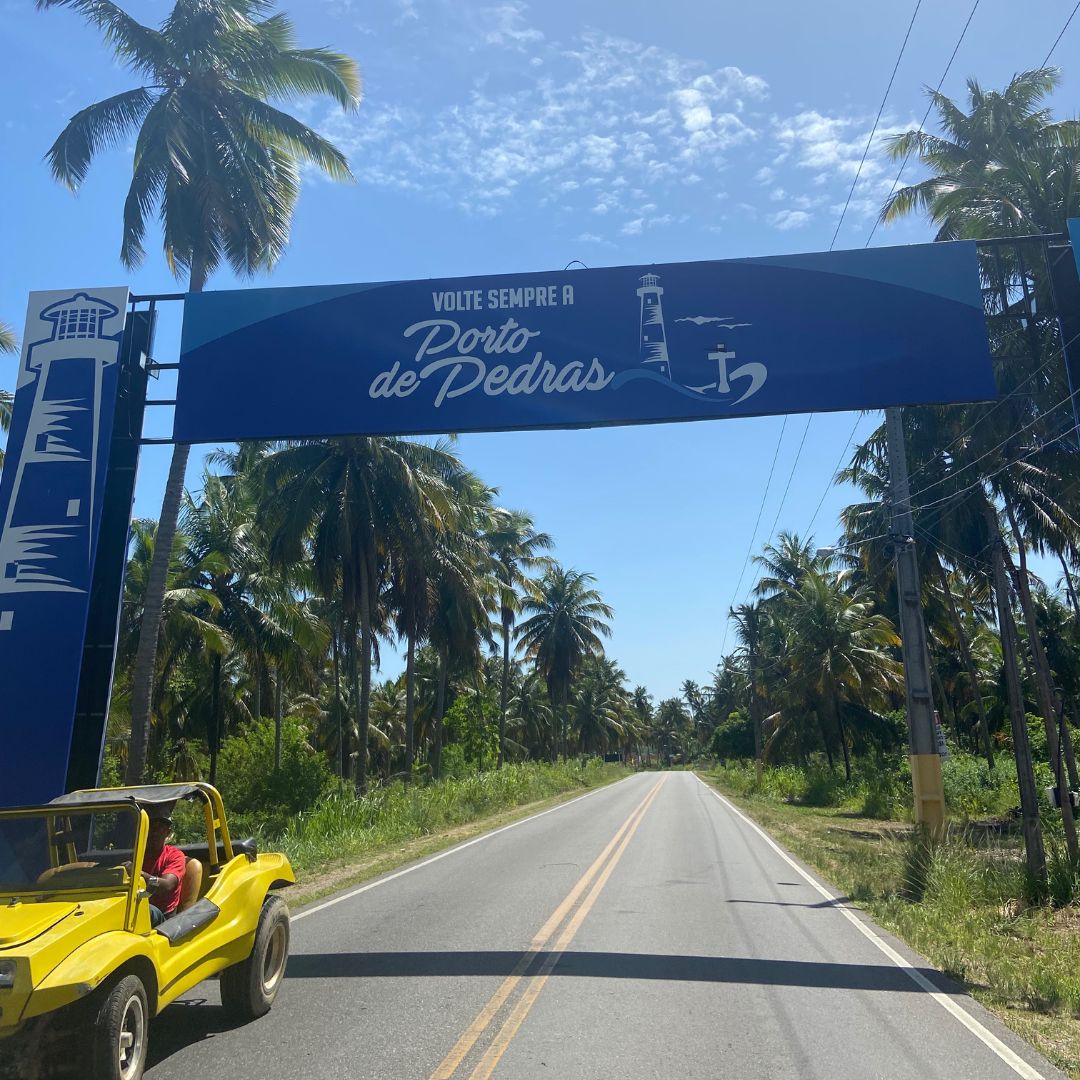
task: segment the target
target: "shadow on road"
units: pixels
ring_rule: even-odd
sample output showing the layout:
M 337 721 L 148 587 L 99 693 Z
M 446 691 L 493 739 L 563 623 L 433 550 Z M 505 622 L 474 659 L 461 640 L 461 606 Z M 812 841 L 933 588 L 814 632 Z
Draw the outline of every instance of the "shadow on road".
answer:
M 789 901 L 757 900 L 751 899 L 727 899 L 725 903 L 794 907 L 799 907 L 811 909 L 826 909 L 851 903 L 851 897 L 841 896 L 813 903 L 804 903 Z
M 223 1008 L 216 1003 L 212 1004 L 203 998 L 181 998 L 166 1009 L 152 1022 L 147 1064 L 147 1069 L 160 1063 L 191 1044 L 214 1038 L 217 1034 L 230 1031 L 240 1025 L 228 1018 Z
M 562 953 L 551 974 L 556 976 L 796 986 L 895 992 L 922 992 L 903 970 L 891 965 L 869 965 L 732 957 L 570 951 Z M 524 954 L 513 951 L 433 951 L 429 952 L 387 952 L 296 954 L 290 957 L 285 977 L 292 979 L 327 978 L 505 976 L 513 971 Z M 939 973 L 931 969 L 915 969 L 940 985 Z M 531 967 L 536 968 L 549 954 L 537 953 Z

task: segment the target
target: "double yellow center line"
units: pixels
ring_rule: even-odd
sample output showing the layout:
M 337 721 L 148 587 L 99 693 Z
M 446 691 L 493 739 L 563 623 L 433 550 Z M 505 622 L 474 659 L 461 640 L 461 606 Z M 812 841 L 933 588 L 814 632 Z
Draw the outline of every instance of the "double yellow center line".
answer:
M 485 1080 L 489 1078 L 538 997 L 563 952 L 569 945 L 603 889 L 667 776 L 666 773 L 649 791 L 612 838 L 601 853 L 536 934 L 514 968 L 478 1014 L 431 1076 L 430 1080 L 451 1080 L 485 1031 L 489 1028 L 520 983 L 525 979 L 524 990 L 482 1057 L 469 1076 L 469 1080 Z M 540 953 L 545 951 L 554 942 L 538 969 L 526 978 L 526 974 Z M 574 909 L 587 889 L 585 899 Z M 555 936 L 565 921 L 562 932 Z

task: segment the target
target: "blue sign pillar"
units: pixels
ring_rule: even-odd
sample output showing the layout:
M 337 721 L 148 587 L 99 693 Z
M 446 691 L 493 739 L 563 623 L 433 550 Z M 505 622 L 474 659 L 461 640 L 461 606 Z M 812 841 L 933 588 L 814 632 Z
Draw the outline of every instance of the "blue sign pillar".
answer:
M 1073 253 L 1077 266 L 1078 275 L 1080 275 L 1080 218 L 1072 218 L 1068 220 L 1068 227 Z
M 0 477 L 0 687 L 0 805 L 42 802 L 64 791 L 103 502 L 118 383 L 119 356 L 128 299 L 127 288 L 31 293 L 5 465 Z

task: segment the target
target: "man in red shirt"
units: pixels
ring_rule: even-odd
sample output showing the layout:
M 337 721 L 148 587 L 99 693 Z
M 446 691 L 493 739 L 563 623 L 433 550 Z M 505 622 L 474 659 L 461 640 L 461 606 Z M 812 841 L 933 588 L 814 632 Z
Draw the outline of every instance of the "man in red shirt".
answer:
M 151 925 L 155 927 L 175 912 L 180 902 L 181 888 L 186 866 L 186 857 L 180 849 L 167 843 L 172 825 L 168 807 L 148 806 L 149 831 L 142 871 L 151 900 L 150 910 Z

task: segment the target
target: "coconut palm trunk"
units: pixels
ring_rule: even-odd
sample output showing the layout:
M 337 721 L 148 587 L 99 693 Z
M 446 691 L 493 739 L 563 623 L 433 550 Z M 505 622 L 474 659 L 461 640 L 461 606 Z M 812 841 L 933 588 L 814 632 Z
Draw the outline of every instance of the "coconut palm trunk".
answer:
M 828 731 L 820 708 L 814 709 L 818 722 L 819 730 L 825 751 L 830 772 L 835 771 L 835 762 L 831 744 L 830 735 Z
M 263 668 L 262 657 L 258 656 L 253 664 L 251 693 L 252 701 L 252 713 L 256 720 L 261 719 L 262 715 L 262 682 Z
M 443 719 L 448 678 L 449 657 L 446 652 L 440 651 L 438 658 L 438 679 L 434 712 L 432 720 L 432 746 L 431 755 L 432 777 L 436 780 L 441 779 L 441 757 L 443 729 Z
M 841 704 L 834 686 L 828 689 L 829 705 L 840 740 L 843 754 L 846 781 L 851 782 L 852 773 L 846 728 L 842 716 Z
M 360 642 L 361 678 L 358 723 L 358 749 L 356 779 L 356 792 L 361 796 L 366 793 L 367 779 L 367 754 L 369 729 L 373 641 L 372 616 L 374 580 L 373 568 L 368 558 L 363 554 L 360 563 Z
M 281 767 L 282 744 L 283 708 L 283 672 L 279 664 L 276 669 L 275 702 L 274 749 L 274 770 L 279 771 Z
M 993 543 L 994 592 L 996 604 L 1017 775 L 1028 873 L 1035 882 L 1045 885 L 1047 880 L 1046 862 L 1028 731 L 1017 662 L 1017 639 L 1008 590 L 1005 566 L 1005 544 L 1000 532 L 993 507 L 988 502 L 984 507 L 984 513 Z
M 1074 614 L 1080 617 L 1080 602 L 1077 597 L 1071 572 L 1063 552 L 1058 552 L 1058 556 L 1063 572 L 1063 578 Z
M 504 763 L 505 747 L 505 734 L 510 662 L 510 639 L 512 628 L 513 613 L 504 608 L 502 614 L 503 656 L 498 735 L 498 749 L 497 768 L 501 769 Z
M 991 770 L 995 768 L 995 762 L 984 703 L 978 679 L 977 670 L 973 661 L 967 636 L 959 616 L 945 570 L 940 561 L 935 558 L 934 562 L 958 643 L 961 656 L 971 687 L 978 718 L 980 739 L 984 755 Z
M 1060 767 L 1060 755 L 1065 752 L 1058 735 L 1058 708 L 1049 673 L 1049 666 L 1042 645 L 1030 592 L 1025 548 L 1010 501 L 1006 496 L 1005 503 L 1006 513 L 1018 547 L 1020 567 L 1015 566 L 1007 552 L 1003 551 L 1003 558 L 1016 586 L 1027 631 L 1029 649 L 1034 670 L 1039 708 L 1043 718 L 1050 766 L 1058 782 L 1060 807 L 1067 849 L 1073 862 L 1080 860 L 1080 850 L 1067 779 Z
M 340 674 L 340 621 L 336 619 L 332 634 L 332 649 L 335 695 L 335 713 L 337 729 L 339 765 L 339 776 L 343 779 L 347 779 L 346 764 L 346 753 L 344 727 L 342 717 L 342 708 Z
M 407 644 L 406 669 L 405 749 L 405 784 L 411 784 L 415 755 L 415 635 L 409 634 Z
M 217 775 L 218 757 L 221 740 L 222 683 L 221 672 L 221 657 L 220 653 L 215 653 L 212 664 L 213 679 L 211 701 L 211 711 L 209 737 L 210 764 L 209 781 L 212 786 L 217 784 Z
M 147 751 L 159 639 L 167 580 L 191 448 L 190 444 L 179 443 L 174 445 L 155 541 L 154 553 L 148 577 L 132 679 L 131 728 L 126 775 L 127 785 L 142 784 L 147 762 Z M 207 261 L 205 253 L 197 253 L 193 259 L 189 276 L 188 292 L 193 293 L 204 291 L 207 275 Z
M 299 166 L 307 161 L 338 180 L 352 177 L 342 152 L 270 101 L 324 95 L 350 110 L 360 104 L 360 77 L 353 60 L 324 49 L 299 49 L 293 45 L 294 30 L 287 16 L 241 0 L 178 1 L 157 30 L 143 26 L 116 4 L 79 0 L 38 0 L 37 8 L 70 7 L 101 33 L 117 61 L 146 78 L 146 84 L 86 107 L 74 115 L 46 154 L 53 177 L 74 192 L 81 187 L 96 155 L 117 143 L 134 147 L 131 182 L 124 204 L 120 260 L 131 269 L 141 264 L 149 218 L 161 217 L 166 261 L 176 275 L 189 271 L 188 292 L 201 293 L 211 272 L 224 260 L 241 275 L 271 268 L 284 252 L 299 187 Z M 132 680 L 132 725 L 126 774 L 129 783 L 140 783 L 146 770 L 158 645 L 167 578 L 191 446 L 177 443 L 173 451 L 151 567 L 148 574 Z
M 356 731 L 360 729 L 359 703 L 361 699 L 361 668 L 359 632 L 357 626 L 357 621 L 354 617 L 350 622 L 349 649 L 350 681 L 354 706 L 357 711 L 357 718 Z M 355 762 L 359 762 L 362 756 L 359 748 L 355 751 L 350 751 L 350 758 L 355 757 Z M 349 775 L 354 778 L 354 787 L 355 783 L 357 764 L 353 763 L 349 768 Z

